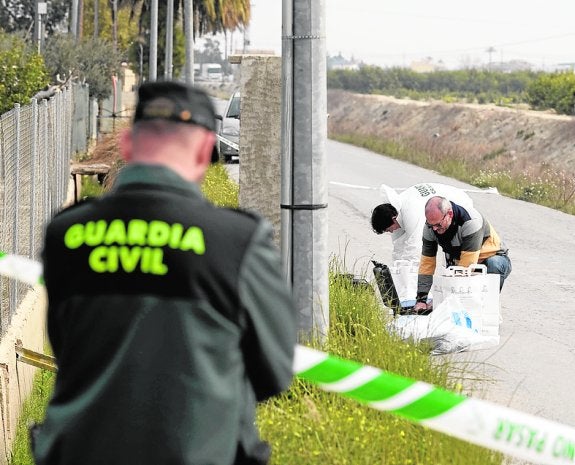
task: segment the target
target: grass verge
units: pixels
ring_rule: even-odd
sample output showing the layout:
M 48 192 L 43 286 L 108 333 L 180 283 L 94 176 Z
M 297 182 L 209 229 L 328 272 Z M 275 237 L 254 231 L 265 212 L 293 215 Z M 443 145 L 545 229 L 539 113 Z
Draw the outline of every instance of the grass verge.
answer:
M 32 392 L 28 398 L 24 403 L 17 426 L 16 437 L 12 450 L 9 465 L 34 465 L 29 442 L 28 429 L 31 424 L 41 422 L 44 417 L 47 404 L 52 391 L 55 378 L 54 373 L 38 369 L 33 382 Z
M 411 464 L 425 465 L 448 464 L 475 465 L 502 464 L 502 455 L 441 434 L 386 413 L 371 409 L 359 403 L 322 390 L 296 378 L 288 392 L 259 406 L 257 420 L 262 435 L 272 446 L 272 464 L 339 465 L 370 465 L 378 463 L 404 465 Z M 463 384 L 467 384 L 465 371 L 445 358 L 431 358 L 427 346 L 406 343 L 385 329 L 389 316 L 384 315 L 372 289 L 358 288 L 339 276 L 337 263 L 332 263 L 330 274 L 330 329 L 328 341 L 321 349 L 336 355 L 381 368 L 394 373 L 424 381 L 454 391 L 461 392 Z
M 542 205 L 571 214 L 575 214 L 575 177 L 564 171 L 544 165 L 525 170 L 520 167 L 517 169 L 509 168 L 509 162 L 499 163 L 498 159 L 505 151 L 498 151 L 478 159 L 469 159 L 456 151 L 449 153 L 442 149 L 435 149 L 433 145 L 403 140 L 386 140 L 374 135 L 331 133 L 330 138 L 342 142 L 365 148 L 378 153 L 436 171 L 442 174 L 479 187 L 496 187 L 499 192 L 510 197 Z

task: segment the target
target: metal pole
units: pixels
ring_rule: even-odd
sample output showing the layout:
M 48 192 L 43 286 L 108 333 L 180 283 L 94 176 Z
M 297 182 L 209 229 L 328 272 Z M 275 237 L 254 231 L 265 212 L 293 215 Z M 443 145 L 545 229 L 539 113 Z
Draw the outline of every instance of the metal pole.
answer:
M 37 168 L 40 158 L 38 155 L 38 104 L 36 99 L 32 99 L 32 123 L 31 146 L 31 165 L 30 196 L 30 214 L 29 243 L 29 257 L 33 258 L 37 258 L 37 253 L 35 229 L 37 215 L 36 211 L 37 203 L 37 198 L 36 190 L 37 182 L 36 178 Z
M 166 34 L 165 62 L 164 76 L 167 80 L 172 78 L 172 67 L 173 45 L 173 33 L 174 11 L 174 7 L 173 0 L 166 0 L 167 2 Z
M 43 3 L 39 5 L 44 5 L 44 13 L 40 15 L 40 19 L 39 23 L 40 27 L 40 53 L 43 53 L 45 49 L 45 29 L 46 21 L 44 20 L 46 17 L 47 11 L 45 7 L 47 3 Z
M 78 0 L 72 0 L 71 13 L 71 18 L 70 31 L 75 40 L 79 37 L 77 35 L 78 27 Z
M 41 17 L 40 19 L 39 8 L 39 4 L 40 0 L 37 0 L 35 3 L 34 29 L 34 41 L 36 42 L 37 46 L 37 53 L 41 53 L 40 25 Z
M 47 14 L 47 3 L 42 0 L 38 0 L 36 3 L 36 8 L 35 31 L 35 36 L 34 40 L 36 40 L 38 45 L 38 53 L 43 53 L 45 48 L 45 22 L 44 20 Z
M 20 124 L 21 120 L 20 105 L 15 103 L 13 117 L 14 121 L 15 145 L 13 154 L 14 166 L 14 170 L 12 174 L 14 179 L 14 188 L 12 200 L 12 207 L 14 208 L 12 222 L 12 253 L 18 254 L 20 252 L 19 243 L 19 216 L 20 206 L 19 202 L 20 196 L 20 157 L 21 137 L 22 137 Z M 14 314 L 17 308 L 19 289 L 19 284 L 17 281 L 12 284 L 10 298 L 11 313 Z
M 293 28 L 293 0 L 283 0 L 282 21 L 282 86 L 281 149 L 281 205 L 293 205 L 292 193 L 293 169 L 293 126 L 292 102 L 293 94 L 293 40 L 289 37 Z M 281 208 L 281 254 L 286 278 L 291 284 L 293 267 L 292 258 L 292 232 L 293 210 Z
M 151 14 L 150 37 L 149 69 L 149 81 L 151 82 L 156 80 L 157 76 L 157 56 L 158 34 L 158 0 L 151 0 Z
M 284 63 L 282 129 L 283 136 L 282 165 L 282 209 L 287 211 L 281 216 L 288 217 L 286 226 L 282 228 L 282 246 L 284 258 L 293 287 L 293 293 L 299 313 L 299 328 L 303 337 L 327 337 L 329 326 L 328 265 L 327 241 L 328 237 L 326 154 L 327 120 L 325 23 L 325 0 L 284 0 L 284 21 L 282 38 Z
M 193 49 L 194 45 L 193 32 L 193 0 L 184 0 L 184 19 L 185 41 L 185 82 L 190 85 L 194 85 L 194 53 Z
M 143 56 L 144 52 L 143 49 L 143 45 L 140 41 L 138 44 L 139 48 L 139 85 L 140 85 L 144 82 L 143 71 Z

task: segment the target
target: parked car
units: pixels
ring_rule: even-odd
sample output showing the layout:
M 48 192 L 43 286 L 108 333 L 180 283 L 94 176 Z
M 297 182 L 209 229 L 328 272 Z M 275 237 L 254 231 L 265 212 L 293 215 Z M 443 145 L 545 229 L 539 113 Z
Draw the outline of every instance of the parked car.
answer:
M 217 134 L 226 140 L 218 138 L 217 145 L 220 156 L 226 162 L 235 159 L 239 159 L 239 150 L 238 150 L 240 130 L 240 90 L 233 92 L 226 105 L 223 114 L 217 114 L 216 119 L 220 121 L 217 130 Z M 225 140 L 231 142 L 231 144 L 226 143 Z

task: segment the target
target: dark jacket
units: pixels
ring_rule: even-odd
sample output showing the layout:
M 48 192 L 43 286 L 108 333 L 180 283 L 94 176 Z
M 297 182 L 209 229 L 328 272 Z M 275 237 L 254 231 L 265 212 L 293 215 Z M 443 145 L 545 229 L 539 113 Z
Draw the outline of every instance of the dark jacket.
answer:
M 36 436 L 35 453 L 37 465 L 143 464 L 203 464 L 266 463 L 268 452 L 254 425 L 255 403 L 285 390 L 291 382 L 293 353 L 296 340 L 296 316 L 290 293 L 282 275 L 279 256 L 272 244 L 269 224 L 253 214 L 216 207 L 204 199 L 196 185 L 186 182 L 169 169 L 134 164 L 122 170 L 113 193 L 69 209 L 55 217 L 47 229 L 43 259 L 49 301 L 48 318 L 49 337 L 59 367 L 55 388 L 44 422 Z

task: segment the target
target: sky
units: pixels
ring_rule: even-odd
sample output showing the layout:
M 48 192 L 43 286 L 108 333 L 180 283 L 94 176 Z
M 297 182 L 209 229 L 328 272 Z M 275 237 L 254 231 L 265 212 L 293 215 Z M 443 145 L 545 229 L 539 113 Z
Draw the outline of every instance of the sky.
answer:
M 549 69 L 560 63 L 575 62 L 575 0 L 475 0 L 395 0 L 324 0 L 325 14 L 326 48 L 328 55 L 338 55 L 379 66 L 408 66 L 413 62 L 430 57 L 435 62 L 441 61 L 450 69 L 466 66 L 480 66 L 501 61 L 520 60 L 529 62 L 538 69 Z M 270 50 L 281 53 L 282 0 L 252 0 L 252 19 L 248 33 L 251 49 Z M 232 37 L 234 46 L 241 49 L 243 35 L 237 31 Z

